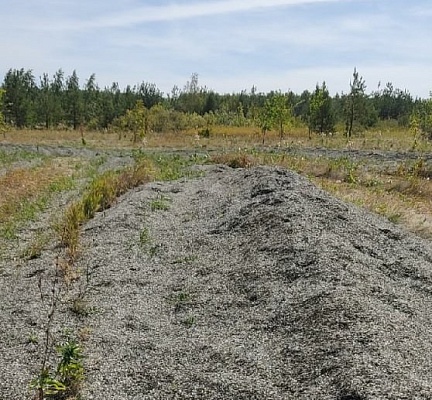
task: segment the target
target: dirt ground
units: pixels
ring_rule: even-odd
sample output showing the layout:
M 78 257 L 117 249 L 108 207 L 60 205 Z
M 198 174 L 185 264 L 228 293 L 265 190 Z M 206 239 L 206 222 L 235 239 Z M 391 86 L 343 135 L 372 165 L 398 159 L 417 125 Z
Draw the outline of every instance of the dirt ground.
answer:
M 81 255 L 76 262 L 81 277 L 64 289 L 51 328 L 52 340 L 60 341 L 71 334 L 77 334 L 84 348 L 86 377 L 81 390 L 82 399 L 432 399 L 432 369 L 429 358 L 432 348 L 432 322 L 430 316 L 432 301 L 432 248 L 430 243 L 406 232 L 388 221 L 337 200 L 294 173 L 280 168 L 260 167 L 237 169 L 217 165 L 196 167 L 197 178 L 146 184 L 121 197 L 115 207 L 100 213 L 83 227 Z M 42 361 L 45 333 L 53 292 L 57 290 L 54 267 L 62 250 L 53 242 L 39 258 L 25 262 L 11 258 L 0 265 L 0 399 L 31 399 L 29 381 L 37 375 Z M 51 364 L 55 358 L 54 351 L 49 357 Z

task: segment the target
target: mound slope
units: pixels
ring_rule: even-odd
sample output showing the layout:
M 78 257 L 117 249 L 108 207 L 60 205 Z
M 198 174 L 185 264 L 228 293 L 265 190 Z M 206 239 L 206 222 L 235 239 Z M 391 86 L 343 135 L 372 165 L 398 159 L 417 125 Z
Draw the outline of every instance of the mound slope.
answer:
M 84 247 L 79 266 L 87 273 L 86 297 L 90 313 L 80 323 L 91 331 L 85 346 L 87 379 L 83 392 L 84 399 L 426 399 L 432 397 L 432 369 L 430 361 L 432 346 L 432 248 L 429 243 L 407 233 L 384 220 L 339 201 L 312 185 L 307 179 L 287 170 L 264 167 L 234 170 L 223 166 L 202 167 L 203 176 L 196 179 L 146 185 L 123 197 L 115 207 L 96 216 L 85 228 L 83 234 Z

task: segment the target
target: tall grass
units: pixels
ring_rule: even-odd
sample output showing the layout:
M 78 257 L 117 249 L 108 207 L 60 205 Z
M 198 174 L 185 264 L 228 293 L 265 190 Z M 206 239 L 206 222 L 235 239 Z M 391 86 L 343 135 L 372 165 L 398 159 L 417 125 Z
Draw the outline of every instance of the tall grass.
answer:
M 121 171 L 109 171 L 93 179 L 79 200 L 71 204 L 66 210 L 63 216 L 56 226 L 56 229 L 59 235 L 61 244 L 66 248 L 70 259 L 73 260 L 76 256 L 78 251 L 80 228 L 83 223 L 92 218 L 96 213 L 110 208 L 116 201 L 118 197 L 132 188 L 149 181 L 151 177 L 150 171 L 148 163 L 143 161 L 133 167 L 125 169 Z

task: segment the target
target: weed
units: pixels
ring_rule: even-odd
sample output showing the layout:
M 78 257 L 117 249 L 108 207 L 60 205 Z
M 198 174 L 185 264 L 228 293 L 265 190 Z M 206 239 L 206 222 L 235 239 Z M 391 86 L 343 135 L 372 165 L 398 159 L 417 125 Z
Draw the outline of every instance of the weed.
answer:
M 324 175 L 330 179 L 343 181 L 349 183 L 357 183 L 357 178 L 356 173 L 358 166 L 355 162 L 345 157 L 330 160 L 328 164 L 328 168 Z
M 39 231 L 33 239 L 29 246 L 25 249 L 21 255 L 24 259 L 29 260 L 35 259 L 40 257 L 42 253 L 43 249 L 48 242 L 49 238 L 46 234 L 40 231 Z
M 83 327 L 78 331 L 78 335 L 77 335 L 80 341 L 83 342 L 87 341 L 90 337 L 92 333 L 92 329 L 89 327 Z
M 189 256 L 187 256 L 175 259 L 176 260 L 172 261 L 172 264 L 176 264 L 191 263 L 197 259 L 197 256 L 191 255 Z
M 83 209 L 83 206 L 81 202 L 77 202 L 70 205 L 66 211 L 61 222 L 55 226 L 60 235 L 61 244 L 67 248 L 70 257 L 73 258 L 75 257 L 78 249 L 79 235 L 79 228 L 85 217 Z
M 186 291 L 181 291 L 177 293 L 173 293 L 168 299 L 168 302 L 173 305 L 174 309 L 175 312 L 179 312 L 185 309 L 192 304 L 194 298 L 192 294 Z
M 62 345 L 57 347 L 57 352 L 60 357 L 57 367 L 55 371 L 49 368 L 43 368 L 39 376 L 31 381 L 30 386 L 37 391 L 36 400 L 42 400 L 48 397 L 56 396 L 60 394 L 64 394 L 70 398 L 77 395 L 81 383 L 84 378 L 84 368 L 82 363 L 83 355 L 80 347 L 74 340 L 69 340 Z
M 62 392 L 66 392 L 66 385 L 58 379 L 56 379 L 54 374 L 48 368 L 44 368 L 41 372 L 38 377 L 32 380 L 30 384 L 30 387 L 36 390 L 35 400 L 45 400 L 46 396 L 57 395 Z
M 51 193 L 60 193 L 66 191 L 73 190 L 76 186 L 76 182 L 74 178 L 70 176 L 64 176 L 66 177 L 62 177 L 55 181 L 51 183 L 48 187 L 48 192 Z
M 399 223 L 401 219 L 402 216 L 401 213 L 393 213 L 389 215 L 386 217 L 390 220 L 389 221 L 395 224 Z
M 150 247 L 149 252 L 150 257 L 155 257 L 160 249 L 162 247 L 159 245 L 155 245 Z
M 140 232 L 139 241 L 142 246 L 146 246 L 150 244 L 151 243 L 151 239 L 150 234 L 148 228 L 144 227 Z
M 78 297 L 73 300 L 70 308 L 73 313 L 79 316 L 84 317 L 88 316 L 90 314 L 90 310 L 88 306 L 88 302 L 80 296 L 81 297 Z
M 82 362 L 83 357 L 81 348 L 77 342 L 73 340 L 70 340 L 57 348 L 57 350 L 61 357 L 60 361 L 57 368 L 57 373 L 61 380 L 71 393 L 76 393 L 78 388 L 79 383 L 83 380 L 84 374 L 84 368 Z
M 193 316 L 189 316 L 181 321 L 181 322 L 184 326 L 188 328 L 192 328 L 196 323 L 196 318 Z
M 168 202 L 172 199 L 167 198 L 167 197 L 162 196 L 157 199 L 151 201 L 150 206 L 150 208 L 153 212 L 154 211 L 158 210 L 165 211 L 169 210 L 169 206 Z
M 0 237 L 6 240 L 11 240 L 16 238 L 16 224 L 14 221 L 10 221 L 0 225 Z
M 189 293 L 185 292 L 181 292 L 175 295 L 174 299 L 176 303 L 183 303 L 188 302 L 191 300 L 191 296 Z
M 40 153 L 25 151 L 15 151 L 11 152 L 0 150 L 0 166 L 7 166 L 12 164 L 16 162 L 25 161 L 29 161 L 37 159 L 41 160 L 47 158 Z
M 38 344 L 39 340 L 38 341 L 38 337 L 35 333 L 31 333 L 28 338 L 27 341 L 30 344 Z
M 149 156 L 148 159 L 154 167 L 154 179 L 165 181 L 177 180 L 184 177 L 193 177 L 201 175 L 198 171 L 193 171 L 189 168 L 193 165 L 202 164 L 208 161 L 208 157 L 204 155 L 199 155 L 195 154 L 188 157 L 184 157 L 177 155 L 167 155 Z

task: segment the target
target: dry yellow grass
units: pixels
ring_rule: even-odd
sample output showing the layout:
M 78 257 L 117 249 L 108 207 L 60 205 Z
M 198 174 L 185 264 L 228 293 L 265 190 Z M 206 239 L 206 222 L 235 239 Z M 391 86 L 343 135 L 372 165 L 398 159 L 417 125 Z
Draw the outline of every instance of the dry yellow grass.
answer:
M 18 168 L 7 171 L 4 175 L 0 176 L 0 186 L 2 190 L 2 195 L 0 198 L 0 221 L 5 221 L 13 218 L 15 213 L 19 212 L 20 206 L 24 201 L 28 201 L 36 198 L 50 186 L 61 179 L 72 175 L 73 171 L 71 159 L 66 160 L 61 158 L 46 160 L 42 165 L 32 168 Z
M 94 148 L 125 148 L 180 149 L 216 149 L 226 150 L 230 149 L 263 147 L 263 138 L 259 128 L 255 127 L 240 127 L 212 126 L 209 139 L 199 136 L 199 129 L 192 129 L 182 132 L 151 133 L 137 143 L 133 143 L 131 134 L 123 133 L 94 131 L 84 132 L 85 145 Z M 422 152 L 432 151 L 432 143 L 421 138 L 414 138 L 413 134 L 406 128 L 400 128 L 396 126 L 389 126 L 383 123 L 381 127 L 375 128 L 353 137 L 348 141 L 341 131 L 331 136 L 309 135 L 307 128 L 303 126 L 288 129 L 281 141 L 277 132 L 273 131 L 266 134 L 264 143 L 264 147 L 322 147 L 339 149 L 368 150 L 382 150 L 405 151 L 414 150 Z M 7 133 L 5 138 L 0 137 L 0 143 L 60 145 L 79 147 L 83 145 L 80 131 L 66 130 L 12 130 Z

